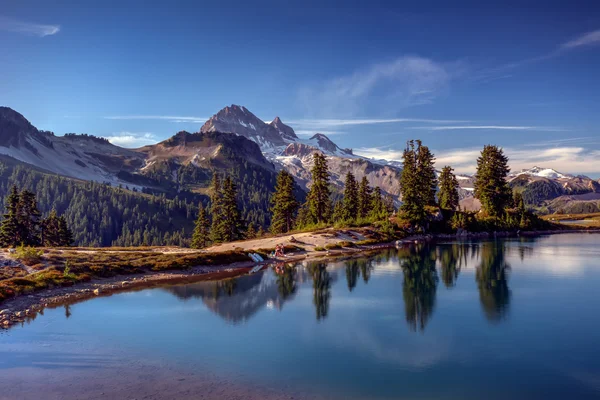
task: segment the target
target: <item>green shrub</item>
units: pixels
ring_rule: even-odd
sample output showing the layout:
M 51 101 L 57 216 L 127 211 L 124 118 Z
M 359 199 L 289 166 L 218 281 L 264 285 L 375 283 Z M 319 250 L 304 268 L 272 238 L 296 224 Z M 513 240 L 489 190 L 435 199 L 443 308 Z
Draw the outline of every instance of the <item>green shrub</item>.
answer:
M 16 249 L 15 258 L 16 259 L 27 265 L 34 265 L 40 262 L 44 251 L 28 246 L 21 245 Z

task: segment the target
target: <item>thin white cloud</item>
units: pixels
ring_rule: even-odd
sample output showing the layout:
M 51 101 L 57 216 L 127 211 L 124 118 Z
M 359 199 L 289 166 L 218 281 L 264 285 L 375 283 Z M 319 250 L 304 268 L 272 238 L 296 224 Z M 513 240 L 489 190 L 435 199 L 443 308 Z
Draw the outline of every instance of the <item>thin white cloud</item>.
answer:
M 154 134 L 149 132 L 129 132 L 125 131 L 123 132 L 119 132 L 109 136 L 103 136 L 111 143 L 123 147 L 130 148 L 134 148 L 157 143 L 158 141 Z
M 597 30 L 587 33 L 565 43 L 560 46 L 563 49 L 571 49 L 584 46 L 587 46 L 600 44 L 600 30 Z
M 455 120 L 433 119 L 405 118 L 390 118 L 386 119 L 366 118 L 361 119 L 295 119 L 284 121 L 284 122 L 292 126 L 307 127 L 315 127 L 320 128 L 346 126 L 372 125 L 379 124 L 408 123 L 422 123 L 441 124 L 464 123 L 471 122 L 467 120 Z
M 300 136 L 312 136 L 318 133 L 324 134 L 329 136 L 332 135 L 341 135 L 346 134 L 346 132 L 338 131 L 334 131 L 314 130 L 295 130 L 295 133 Z
M 38 24 L 19 20 L 7 17 L 0 16 L 0 30 L 5 31 L 27 35 L 42 37 L 53 35 L 59 32 L 61 28 L 59 25 L 52 25 Z
M 472 129 L 481 130 L 515 130 L 519 131 L 528 130 L 535 131 L 558 132 L 562 132 L 566 130 L 558 127 L 529 126 L 521 126 L 499 125 L 452 125 L 450 126 L 442 126 L 420 127 L 410 127 L 410 129 L 427 130 L 435 131 L 448 130 L 468 130 Z
M 209 118 L 204 117 L 184 116 L 155 115 L 127 115 L 123 116 L 107 116 L 103 119 L 118 120 L 164 120 L 172 122 L 183 123 L 202 123 L 206 122 Z
M 416 56 L 403 56 L 390 62 L 371 65 L 367 68 L 348 75 L 337 77 L 327 81 L 302 87 L 298 93 L 298 102 L 309 115 L 344 116 L 350 116 L 355 115 L 369 107 L 375 96 L 379 101 L 383 100 L 399 108 L 416 105 L 430 103 L 445 90 L 460 68 L 459 64 L 446 64 L 437 62 L 430 59 Z
M 600 175 L 600 150 L 590 150 L 582 147 L 566 145 L 561 147 L 515 148 L 503 148 L 509 159 L 509 165 L 513 171 L 531 168 L 536 165 L 541 167 L 552 168 L 563 173 Z M 468 149 L 453 149 L 438 151 L 434 151 L 437 166 L 451 165 L 459 173 L 471 174 L 475 172 L 477 159 L 481 153 L 481 148 L 472 148 Z M 402 161 L 402 150 L 387 147 L 355 148 L 355 154 L 376 159 L 384 159 L 392 161 Z

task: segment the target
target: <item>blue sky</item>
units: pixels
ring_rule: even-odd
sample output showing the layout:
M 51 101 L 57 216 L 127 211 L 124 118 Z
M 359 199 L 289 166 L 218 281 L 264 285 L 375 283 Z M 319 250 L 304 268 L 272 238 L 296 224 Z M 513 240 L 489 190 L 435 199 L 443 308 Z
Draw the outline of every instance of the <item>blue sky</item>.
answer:
M 436 152 L 439 164 L 451 164 L 460 172 L 473 172 L 478 150 L 488 142 L 505 147 L 514 170 L 539 165 L 567 172 L 600 176 L 600 5 L 595 2 L 528 2 L 526 7 L 506 2 L 453 2 L 451 7 L 444 1 L 415 4 L 396 2 L 252 2 L 232 0 L 228 2 L 171 1 L 162 5 L 139 1 L 105 1 L 101 2 L 26 0 L 3 4 L 0 15 L 0 103 L 23 113 L 35 126 L 61 134 L 72 132 L 102 135 L 121 145 L 136 146 L 165 139 L 180 130 L 198 131 L 203 121 L 228 104 L 242 104 L 266 121 L 279 116 L 303 135 L 324 132 L 342 147 L 353 147 L 358 154 L 399 159 L 404 142 L 419 137 Z

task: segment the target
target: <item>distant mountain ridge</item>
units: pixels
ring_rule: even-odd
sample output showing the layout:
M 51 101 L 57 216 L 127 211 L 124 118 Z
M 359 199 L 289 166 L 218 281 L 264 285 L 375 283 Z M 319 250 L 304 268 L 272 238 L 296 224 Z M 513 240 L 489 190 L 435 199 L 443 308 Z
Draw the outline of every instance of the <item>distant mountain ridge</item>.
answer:
M 267 123 L 242 106 L 232 105 L 222 109 L 205 122 L 197 133 L 179 132 L 165 141 L 137 149 L 127 149 L 111 144 L 105 139 L 87 135 L 70 134 L 57 136 L 50 132 L 38 130 L 22 115 L 7 107 L 0 107 L 0 153 L 59 175 L 90 181 L 103 182 L 156 192 L 176 193 L 186 191 L 205 193 L 213 173 L 234 173 L 240 179 L 240 186 L 257 188 L 262 185 L 260 206 L 266 213 L 269 194 L 274 186 L 274 178 L 277 171 L 284 169 L 291 173 L 305 192 L 310 185 L 310 171 L 315 151 L 327 156 L 333 185 L 341 189 L 347 173 L 352 172 L 358 180 L 366 176 L 371 186 L 377 186 L 400 202 L 400 185 L 401 163 L 383 160 L 375 160 L 356 155 L 349 149 L 340 147 L 324 134 L 316 133 L 308 139 L 298 137 L 293 129 L 278 117 Z M 536 166 L 510 174 L 509 179 L 510 186 L 523 192 L 526 203 L 537 206 L 558 197 L 600 192 L 600 183 L 585 176 L 576 176 L 562 173 L 550 168 Z M 460 194 L 463 200 L 473 196 L 474 177 L 459 174 Z

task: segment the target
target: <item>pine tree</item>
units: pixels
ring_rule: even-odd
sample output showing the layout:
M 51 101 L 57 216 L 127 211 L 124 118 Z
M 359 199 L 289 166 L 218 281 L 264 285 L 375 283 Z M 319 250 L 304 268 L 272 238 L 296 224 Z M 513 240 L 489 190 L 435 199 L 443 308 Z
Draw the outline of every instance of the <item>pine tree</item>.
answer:
M 60 246 L 61 242 L 59 231 L 59 218 L 54 208 L 50 213 L 48 217 L 43 220 L 41 226 L 41 240 L 42 246 L 49 247 L 55 247 Z
M 66 220 L 64 216 L 60 216 L 58 219 L 58 230 L 59 246 L 64 247 L 71 246 L 73 242 L 73 236 L 72 232 L 69 228 Z
M 343 221 L 345 218 L 344 206 L 343 201 L 336 201 L 333 207 L 332 218 L 333 222 Z
M 195 227 L 192 238 L 191 247 L 193 248 L 200 249 L 206 247 L 209 240 L 209 234 L 210 222 L 207 215 L 206 210 L 200 202 L 198 215 L 197 219 L 195 223 Z
M 361 218 L 365 218 L 368 216 L 371 204 L 371 200 L 372 190 L 369 184 L 368 180 L 365 175 L 360 182 L 358 197 L 358 216 Z
M 265 235 L 265 234 L 264 230 L 262 226 L 259 226 L 259 228 L 256 234 L 256 237 L 259 238 Z
M 219 176 L 215 173 L 212 178 L 211 185 L 211 208 L 210 210 L 212 219 L 212 223 L 210 231 L 210 238 L 212 242 L 218 243 L 225 242 L 224 233 L 221 229 L 223 225 L 222 221 L 224 217 L 223 214 L 223 203 L 221 183 Z
M 278 175 L 274 194 L 271 201 L 272 205 L 271 209 L 272 213 L 272 217 L 270 231 L 275 234 L 288 232 L 293 229 L 295 219 L 299 204 L 294 195 L 294 191 L 295 181 L 291 174 L 284 170 L 282 170 Z
M 36 246 L 40 245 L 40 222 L 41 214 L 37 207 L 37 202 L 35 194 L 27 190 L 24 190 L 20 193 L 17 211 L 18 217 L 18 221 L 22 244 L 29 246 Z
M 418 186 L 422 199 L 424 205 L 435 206 L 437 202 L 435 198 L 437 186 L 437 182 L 434 164 L 435 160 L 434 156 L 430 151 L 428 147 L 422 145 L 421 141 L 417 141 L 417 178 Z
M 248 225 L 248 228 L 245 234 L 245 238 L 248 239 L 255 239 L 257 235 L 256 231 L 254 227 L 254 224 L 250 222 Z
M 327 163 L 325 156 L 317 152 L 313 154 L 314 164 L 311 170 L 312 180 L 312 185 L 307 196 L 307 203 L 310 223 L 324 223 L 329 221 L 332 207 L 330 198 L 331 194 L 329 186 L 329 178 L 330 176 Z
M 228 175 L 223 182 L 222 189 L 222 207 L 221 220 L 220 220 L 217 228 L 222 235 L 223 241 L 228 242 L 237 240 L 241 238 L 243 225 L 241 219 L 237 203 L 237 192 L 236 187 L 231 178 Z
M 358 215 L 358 185 L 354 175 L 349 171 L 346 176 L 345 183 L 345 187 L 343 201 L 343 206 L 342 219 L 346 221 L 351 221 L 356 219 Z
M 18 205 L 20 197 L 17 187 L 14 185 L 5 200 L 5 206 L 6 210 L 0 226 L 0 246 L 5 247 L 14 247 L 22 243 L 22 239 L 20 234 L 22 230 L 19 228 L 18 211 Z
M 369 216 L 374 219 L 379 220 L 384 219 L 388 215 L 387 210 L 384 203 L 380 187 L 376 186 L 371 196 L 370 211 Z
M 459 185 L 455 175 L 454 176 L 453 169 L 449 166 L 445 166 L 442 170 L 440 177 L 440 190 L 438 195 L 440 206 L 443 209 L 455 211 L 459 204 L 459 198 L 458 189 Z
M 419 190 L 419 180 L 417 176 L 417 153 L 414 142 L 412 140 L 407 143 L 407 146 L 403 153 L 403 168 L 400 180 L 402 199 L 403 203 L 401 209 L 412 223 L 419 223 L 423 221 L 425 214 L 424 205 Z
M 418 225 L 424 221 L 426 215 L 425 206 L 430 205 L 435 205 L 435 196 L 437 184 L 437 180 L 435 175 L 434 162 L 435 158 L 427 146 L 423 146 L 420 140 L 414 141 L 410 140 L 408 143 L 403 155 L 404 161 L 404 166 L 401 177 L 401 191 L 403 204 L 402 209 L 411 222 Z
M 497 217 L 502 216 L 506 207 L 510 205 L 512 198 L 511 190 L 507 182 L 507 177 L 510 170 L 508 166 L 508 159 L 504 154 L 503 150 L 494 145 L 486 145 L 477 161 L 477 171 L 475 176 L 474 193 L 475 197 L 480 200 L 484 212 L 491 216 Z

